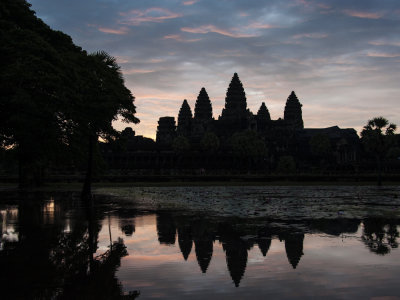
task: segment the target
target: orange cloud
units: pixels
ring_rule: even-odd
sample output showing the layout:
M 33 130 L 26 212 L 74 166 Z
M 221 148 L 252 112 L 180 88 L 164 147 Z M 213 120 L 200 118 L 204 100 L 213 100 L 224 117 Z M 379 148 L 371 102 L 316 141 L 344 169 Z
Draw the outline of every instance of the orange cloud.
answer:
M 359 18 L 376 19 L 380 19 L 383 15 L 384 14 L 376 12 L 374 13 L 370 12 L 366 12 L 350 10 L 345 10 L 344 13 L 350 16 Z
M 123 35 L 128 33 L 128 28 L 124 27 L 122 27 L 118 29 L 114 29 L 102 27 L 99 27 L 98 30 L 102 32 L 112 34 Z
M 226 29 L 221 29 L 213 25 L 204 25 L 202 26 L 193 28 L 187 27 L 181 28 L 181 31 L 186 32 L 200 34 L 206 34 L 211 32 L 230 37 L 235 38 L 243 38 L 254 37 L 257 35 L 251 34 L 245 34 L 238 32 L 237 33 L 237 29 L 232 29 L 232 31 L 224 30 Z
M 182 16 L 183 15 L 173 12 L 166 9 L 157 7 L 153 7 L 143 11 L 139 10 L 132 10 L 126 13 L 121 11 L 120 15 L 126 18 L 120 21 L 121 24 L 134 25 L 139 25 L 145 22 L 153 22 L 160 23 L 166 20 L 170 19 L 174 19 Z

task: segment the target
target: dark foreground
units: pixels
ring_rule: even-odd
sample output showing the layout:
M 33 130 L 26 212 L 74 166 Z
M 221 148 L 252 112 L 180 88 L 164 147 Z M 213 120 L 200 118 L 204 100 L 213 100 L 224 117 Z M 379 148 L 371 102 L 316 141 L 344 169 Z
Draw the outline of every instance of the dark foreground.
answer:
M 98 189 L 94 196 L 95 206 L 89 209 L 79 198 L 79 192 L 36 192 L 24 193 L 5 191 L 0 192 L 1 239 L 0 244 L 0 281 L 3 299 L 144 299 L 149 298 L 172 299 L 260 299 L 264 298 L 281 299 L 325 298 L 330 299 L 399 299 L 400 253 L 398 249 L 400 217 L 400 188 L 395 186 L 382 188 L 345 186 L 339 187 L 188 187 L 108 188 Z

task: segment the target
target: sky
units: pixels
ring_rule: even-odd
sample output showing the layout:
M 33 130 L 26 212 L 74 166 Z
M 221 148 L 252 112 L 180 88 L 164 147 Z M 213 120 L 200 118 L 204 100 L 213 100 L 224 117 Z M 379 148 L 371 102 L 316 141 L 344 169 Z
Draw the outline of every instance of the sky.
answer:
M 319 128 L 337 125 L 342 128 L 354 128 L 359 132 L 369 119 L 378 116 L 383 116 L 400 126 L 400 0 L 286 0 L 84 0 L 29 0 L 35 13 L 55 30 L 60 30 L 71 36 L 75 44 L 90 52 L 103 50 L 115 57 L 123 72 L 126 85 L 134 95 L 140 125 L 129 125 L 116 120 L 114 127 L 121 130 L 127 126 L 132 126 L 136 134 L 155 138 L 158 118 L 164 116 L 177 116 L 183 100 L 187 99 L 193 111 L 196 99 L 201 88 L 205 87 L 212 101 L 214 118 L 218 118 L 224 106 L 227 87 L 234 73 L 238 73 L 245 89 L 248 108 L 256 114 L 261 104 L 265 102 L 273 120 L 283 117 L 285 102 L 291 91 L 295 91 L 302 105 L 305 128 Z

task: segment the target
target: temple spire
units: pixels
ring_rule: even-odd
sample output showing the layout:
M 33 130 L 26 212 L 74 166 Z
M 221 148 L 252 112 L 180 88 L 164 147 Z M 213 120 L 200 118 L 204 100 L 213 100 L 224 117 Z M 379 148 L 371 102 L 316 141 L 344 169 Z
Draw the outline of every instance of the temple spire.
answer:
M 270 121 L 271 119 L 270 114 L 265 104 L 265 102 L 262 102 L 262 104 L 259 109 L 257 115 L 257 119 L 260 121 Z
M 245 92 L 242 84 L 237 73 L 234 74 L 227 90 L 225 101 L 225 107 L 222 112 L 221 118 L 225 119 L 226 118 L 233 118 L 242 117 L 246 115 L 247 104 Z
M 212 107 L 211 102 L 205 88 L 203 87 L 200 92 L 197 98 L 196 104 L 195 105 L 194 118 L 195 120 L 208 121 L 212 120 Z
M 302 117 L 302 108 L 301 110 L 302 105 L 299 101 L 294 91 L 292 91 L 287 100 L 285 107 L 284 116 L 284 120 L 286 121 L 297 129 L 303 129 L 304 125 Z
M 183 102 L 179 112 L 178 119 L 178 124 L 177 129 L 178 135 L 182 135 L 187 136 L 190 134 L 192 119 L 192 112 L 190 107 L 186 99 Z

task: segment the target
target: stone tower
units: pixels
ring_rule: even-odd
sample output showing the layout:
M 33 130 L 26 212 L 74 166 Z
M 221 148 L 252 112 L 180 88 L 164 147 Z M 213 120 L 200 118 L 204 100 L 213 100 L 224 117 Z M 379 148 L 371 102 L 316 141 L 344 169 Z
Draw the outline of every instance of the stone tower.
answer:
M 183 102 L 179 112 L 178 118 L 177 133 L 178 135 L 182 135 L 186 137 L 190 135 L 191 131 L 192 123 L 192 112 L 190 107 L 186 99 Z
M 195 103 L 194 119 L 197 121 L 205 121 L 207 122 L 212 120 L 212 107 L 211 102 L 207 93 L 204 87 L 203 87 L 200 92 L 197 98 L 196 105 Z
M 270 124 L 271 119 L 270 114 L 265 104 L 265 102 L 262 102 L 262 104 L 260 107 L 256 116 L 257 125 L 257 129 L 262 132 L 263 132 L 267 129 L 268 125 L 269 122 Z
M 302 105 L 299 101 L 294 91 L 292 91 L 288 98 L 285 106 L 284 115 L 284 120 L 289 124 L 293 126 L 293 128 L 298 129 L 303 129 L 304 127 L 302 116 L 302 108 L 301 110 Z
M 238 119 L 245 118 L 247 114 L 247 105 L 245 92 L 242 84 L 239 78 L 237 73 L 234 74 L 227 91 L 225 101 L 225 107 L 222 111 L 221 120 L 233 119 Z
M 265 102 L 262 102 L 262 104 L 259 109 L 257 115 L 257 120 L 260 121 L 270 121 L 271 119 L 270 114 L 265 104 Z
M 176 136 L 176 132 L 175 119 L 174 117 L 160 117 L 158 123 L 156 138 L 157 145 L 158 144 L 164 146 L 170 146 Z
M 192 137 L 195 142 L 199 142 L 203 136 L 205 132 L 212 130 L 212 123 L 213 119 L 212 114 L 212 107 L 211 102 L 207 93 L 204 87 L 203 87 L 200 92 L 197 98 L 195 106 L 193 123 L 192 130 Z

